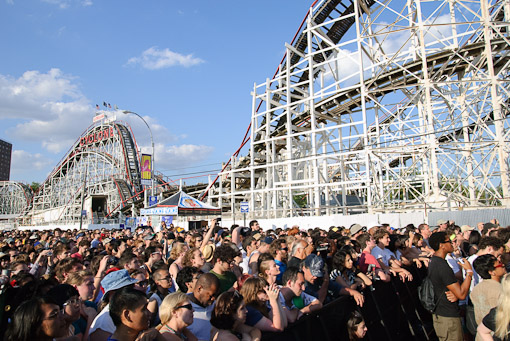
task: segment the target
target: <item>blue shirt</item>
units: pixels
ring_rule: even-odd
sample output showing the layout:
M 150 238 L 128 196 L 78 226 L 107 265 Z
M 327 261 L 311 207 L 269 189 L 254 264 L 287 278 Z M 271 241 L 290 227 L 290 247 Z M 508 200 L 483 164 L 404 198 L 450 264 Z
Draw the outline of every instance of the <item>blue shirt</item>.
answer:
M 277 284 L 283 285 L 282 284 L 282 278 L 283 274 L 286 270 L 287 269 L 287 265 L 284 263 L 276 259 L 274 259 L 275 263 L 279 266 L 280 273 L 281 274 L 277 275 L 276 280 Z

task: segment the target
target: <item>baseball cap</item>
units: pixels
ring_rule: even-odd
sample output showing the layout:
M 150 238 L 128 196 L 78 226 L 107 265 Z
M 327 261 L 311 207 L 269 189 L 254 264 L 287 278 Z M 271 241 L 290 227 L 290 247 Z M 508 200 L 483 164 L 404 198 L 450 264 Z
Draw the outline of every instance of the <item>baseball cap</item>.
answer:
M 144 235 L 143 240 L 152 240 L 154 238 L 154 234 L 149 234 L 145 236 Z
M 259 241 L 261 238 L 262 237 L 260 233 L 256 233 L 251 236 L 256 240 Z
M 177 227 L 176 230 L 177 233 L 183 233 L 184 232 L 184 228 L 182 227 Z
M 304 262 L 304 266 L 309 269 L 312 275 L 316 277 L 323 277 L 324 275 L 323 266 L 324 268 L 324 262 L 322 258 L 321 257 L 314 254 L 311 254 L 305 258 Z
M 262 242 L 267 243 L 265 244 L 270 244 L 275 240 L 272 237 L 268 236 L 266 237 L 263 239 L 262 238 Z
M 110 238 L 104 238 L 102 241 L 103 245 L 105 245 L 111 242 L 113 240 Z
M 352 235 L 353 235 L 357 233 L 363 229 L 363 227 L 359 224 L 354 224 L 350 227 L 350 231 Z
M 468 225 L 462 225 L 461 228 L 460 227 L 462 233 L 469 231 L 475 230 L 473 229 L 475 228 Z
M 104 289 L 104 296 L 110 291 L 119 289 L 124 287 L 138 282 L 138 280 L 130 277 L 127 270 L 124 269 L 112 272 L 111 272 L 104 277 L 101 281 L 101 285 Z
M 442 224 L 446 224 L 447 222 L 447 221 L 443 219 L 439 219 L 437 222 L 437 224 L 438 226 Z
M 240 230 L 240 234 L 245 237 L 245 236 L 249 236 L 251 233 L 251 228 L 247 227 L 242 227 Z

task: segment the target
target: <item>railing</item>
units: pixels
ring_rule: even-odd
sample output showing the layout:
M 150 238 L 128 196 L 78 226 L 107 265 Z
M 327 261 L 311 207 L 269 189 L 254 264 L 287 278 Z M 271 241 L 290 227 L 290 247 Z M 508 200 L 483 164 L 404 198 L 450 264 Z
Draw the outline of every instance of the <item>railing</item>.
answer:
M 353 299 L 349 297 L 341 297 L 326 305 L 319 311 L 304 317 L 287 328 L 283 333 L 263 333 L 263 340 L 285 341 L 316 340 L 324 341 L 335 340 L 348 340 L 347 321 L 352 311 L 358 309 L 362 314 L 368 329 L 365 340 L 383 341 L 404 340 L 437 340 L 432 324 L 431 315 L 422 307 L 417 295 L 417 289 L 427 272 L 425 268 L 417 269 L 412 267 L 413 281 L 405 283 L 394 277 L 389 283 L 377 281 L 373 283 L 374 290 L 364 289 L 365 302 L 362 308 L 357 307 Z

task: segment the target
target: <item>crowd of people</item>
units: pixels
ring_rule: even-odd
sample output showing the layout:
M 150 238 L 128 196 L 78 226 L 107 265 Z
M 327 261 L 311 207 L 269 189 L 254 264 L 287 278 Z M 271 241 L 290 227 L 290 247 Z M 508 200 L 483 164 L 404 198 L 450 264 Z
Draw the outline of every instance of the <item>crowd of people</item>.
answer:
M 229 228 L 221 227 L 214 218 L 206 229 L 188 231 L 181 227 L 163 225 L 155 229 L 149 226 L 139 226 L 133 232 L 129 229 L 73 231 L 69 230 L 23 231 L 0 231 L 0 339 L 13 340 L 259 340 L 265 332 L 281 333 L 308 314 L 318 311 L 340 297 L 351 297 L 357 307 L 344 322 L 350 340 L 362 340 L 368 331 L 361 312 L 365 299 L 364 291 L 372 289 L 375 281 L 388 282 L 392 280 L 413 281 L 412 268 L 426 267 L 434 289 L 436 303 L 432 313 L 435 332 L 440 340 L 463 340 L 470 335 L 478 340 L 508 340 L 510 321 L 510 278 L 506 273 L 510 264 L 510 227 L 502 228 L 496 220 L 471 226 L 440 220 L 433 229 L 428 224 L 410 225 L 396 229 L 386 224 L 339 226 L 304 230 L 296 226 L 289 228 L 263 229 L 255 219 L 246 227 L 234 225 Z

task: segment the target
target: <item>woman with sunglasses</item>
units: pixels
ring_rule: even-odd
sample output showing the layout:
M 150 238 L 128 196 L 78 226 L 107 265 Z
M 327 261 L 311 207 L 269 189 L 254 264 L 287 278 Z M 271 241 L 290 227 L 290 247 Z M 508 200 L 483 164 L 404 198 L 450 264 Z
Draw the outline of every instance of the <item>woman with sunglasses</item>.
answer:
M 82 340 L 88 340 L 88 332 L 93 321 L 97 314 L 97 304 L 91 301 L 95 290 L 94 283 L 94 277 L 91 271 L 85 270 L 70 273 L 66 283 L 72 285 L 78 292 L 81 300 L 80 317 L 77 321 L 73 322 L 73 326 L 82 333 Z
M 169 341 L 178 341 L 183 340 L 194 341 L 198 339 L 186 328 L 193 323 L 193 308 L 189 300 L 189 296 L 180 292 L 176 292 L 166 296 L 161 305 L 159 311 L 160 318 L 162 327 L 160 328 L 160 332 L 165 339 Z

